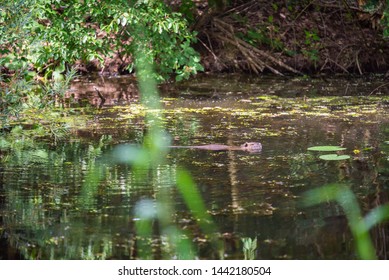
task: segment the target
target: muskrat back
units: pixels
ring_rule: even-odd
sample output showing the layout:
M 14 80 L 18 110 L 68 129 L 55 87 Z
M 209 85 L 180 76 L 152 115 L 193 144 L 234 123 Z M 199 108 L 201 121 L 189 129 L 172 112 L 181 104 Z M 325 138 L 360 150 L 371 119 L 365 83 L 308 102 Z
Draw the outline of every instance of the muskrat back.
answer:
M 231 146 L 220 144 L 209 144 L 205 145 L 187 146 L 169 146 L 172 148 L 179 148 L 198 149 L 211 150 L 215 151 L 230 150 L 241 150 L 253 152 L 258 152 L 262 150 L 262 146 L 261 143 L 257 142 L 247 142 L 239 146 Z
M 175 148 L 179 148 L 196 149 L 213 150 L 217 151 L 218 150 L 227 150 L 232 147 L 230 146 L 219 144 L 206 144 L 208 145 L 203 145 L 185 146 L 170 146 L 168 147 Z

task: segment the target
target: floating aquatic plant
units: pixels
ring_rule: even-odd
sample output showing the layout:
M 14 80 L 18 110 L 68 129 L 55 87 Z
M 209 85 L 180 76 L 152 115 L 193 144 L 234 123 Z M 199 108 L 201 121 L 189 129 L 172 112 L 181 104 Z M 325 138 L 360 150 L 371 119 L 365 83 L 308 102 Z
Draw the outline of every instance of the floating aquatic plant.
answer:
M 347 149 L 339 146 L 314 146 L 308 148 L 309 151 L 328 152 L 333 152 L 345 150 Z M 319 156 L 320 159 L 325 160 L 332 161 L 345 160 L 350 158 L 350 156 L 348 155 L 328 154 L 323 155 Z
M 309 147 L 308 150 L 311 151 L 330 152 L 345 150 L 347 148 L 343 148 L 339 146 L 312 146 L 314 147 Z
M 350 156 L 349 155 L 345 155 L 329 154 L 324 154 L 326 155 L 322 155 L 318 157 L 323 160 L 334 161 L 350 159 Z

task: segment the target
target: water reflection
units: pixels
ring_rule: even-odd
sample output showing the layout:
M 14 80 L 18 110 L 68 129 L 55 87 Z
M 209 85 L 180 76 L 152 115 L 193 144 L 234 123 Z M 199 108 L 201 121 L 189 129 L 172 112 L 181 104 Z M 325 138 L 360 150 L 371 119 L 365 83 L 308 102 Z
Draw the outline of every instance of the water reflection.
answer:
M 91 76 L 88 78 L 83 78 L 75 81 L 67 96 L 74 104 L 78 104 L 82 107 L 89 103 L 100 108 L 104 106 L 124 105 L 133 103 L 138 101 L 139 97 L 138 90 L 134 79 L 130 77 L 120 76 L 115 77 Z
M 168 197 L 169 207 L 174 209 L 169 221 L 189 234 L 185 237 L 193 242 L 193 254 L 198 258 L 220 258 L 220 252 L 216 252 L 202 232 L 175 187 L 178 166 L 183 166 L 190 171 L 198 186 L 205 203 L 219 230 L 215 235 L 223 244 L 222 257 L 229 259 L 243 259 L 241 237 L 258 237 L 257 259 L 356 259 L 353 241 L 341 208 L 331 203 L 308 209 L 300 207 L 299 198 L 304 191 L 333 182 L 349 182 L 359 199 L 364 212 L 376 206 L 388 202 L 389 146 L 383 142 L 389 139 L 388 112 L 384 105 L 372 113 L 362 108 L 354 115 L 342 105 L 333 104 L 318 114 L 300 113 L 289 101 L 277 104 L 261 103 L 265 85 L 222 79 L 218 81 L 230 90 L 219 87 L 215 93 L 213 81 L 200 90 L 201 82 L 185 89 L 209 94 L 197 99 L 185 98 L 185 93 L 170 92 L 165 95 L 180 95 L 178 99 L 165 98 L 165 124 L 172 136 L 174 144 L 193 145 L 215 143 L 238 145 L 246 141 L 262 141 L 262 153 L 252 154 L 242 151 L 216 151 L 181 149 L 172 149 L 164 155 L 165 163 L 154 166 L 152 170 L 134 170 L 123 160 L 118 162 L 111 155 L 123 143 L 141 144 L 145 129 L 142 117 L 128 118 L 127 114 L 131 107 L 119 107 L 112 111 L 101 110 L 94 121 L 100 125 L 93 133 L 88 130 L 78 132 L 78 139 L 52 147 L 46 143 L 37 143 L 24 149 L 2 150 L 0 174 L 0 204 L 1 258 L 62 259 L 134 259 L 140 256 L 138 243 L 145 240 L 149 245 L 151 258 L 180 258 L 169 245 L 166 234 L 160 228 L 156 220 L 153 224 L 152 236 L 146 240 L 136 234 L 134 223 L 139 217 L 135 214 L 140 201 L 148 202 L 142 206 L 156 205 L 159 197 Z M 133 85 L 126 84 L 127 92 L 122 92 L 125 82 L 116 77 L 111 86 L 101 85 L 108 97 L 105 106 L 138 102 Z M 318 159 L 317 154 L 307 151 L 307 147 L 321 144 L 343 145 L 354 159 L 349 161 L 328 162 Z M 381 225 L 371 232 L 381 258 L 387 258 L 387 226 Z M 93 83 L 80 82 L 74 98 L 86 98 L 85 93 L 93 93 Z M 272 82 L 267 91 L 274 92 L 288 88 L 285 81 Z M 296 90 L 307 91 L 301 83 L 295 84 Z M 322 88 L 337 87 L 333 83 L 320 84 Z M 126 159 L 135 156 L 134 149 L 128 155 L 121 153 Z M 91 101 L 99 105 L 97 96 L 93 96 Z M 139 172 L 145 180 L 139 181 Z
M 227 97 L 248 97 L 258 95 L 273 95 L 288 98 L 297 98 L 299 99 L 326 96 L 380 96 L 389 94 L 389 87 L 385 85 L 385 77 L 374 76 L 370 77 L 321 77 L 313 78 L 261 76 L 257 77 L 240 75 L 226 74 L 228 75 L 199 75 L 192 79 L 178 83 L 166 84 L 160 87 L 161 94 L 166 97 L 185 97 L 184 101 L 204 99 L 214 101 L 223 100 Z M 92 75 L 88 77 L 76 80 L 72 85 L 71 89 L 68 93 L 68 98 L 81 105 L 92 104 L 97 107 L 103 106 L 108 107 L 119 105 L 127 105 L 135 103 L 139 100 L 139 93 L 136 81 L 133 77 L 121 76 L 116 76 L 108 77 Z M 104 104 L 94 87 L 98 88 L 105 99 Z

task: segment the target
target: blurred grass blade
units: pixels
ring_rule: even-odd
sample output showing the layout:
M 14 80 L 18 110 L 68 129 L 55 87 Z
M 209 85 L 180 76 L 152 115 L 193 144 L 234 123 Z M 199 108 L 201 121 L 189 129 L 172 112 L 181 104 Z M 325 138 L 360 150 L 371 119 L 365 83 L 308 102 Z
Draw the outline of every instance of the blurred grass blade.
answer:
M 331 184 L 306 192 L 303 201 L 304 207 L 313 206 L 322 203 L 334 201 L 338 203 L 343 209 L 346 215 L 350 229 L 355 239 L 358 254 L 361 259 L 377 259 L 375 249 L 369 235 L 369 229 L 374 223 L 382 220 L 387 215 L 386 208 L 372 213 L 370 217 L 368 214 L 366 221 L 363 217 L 356 197 L 350 189 L 348 185 L 340 184 Z
M 178 169 L 177 172 L 177 186 L 180 192 L 183 197 L 186 204 L 194 216 L 199 222 L 201 227 L 208 232 L 213 232 L 214 228 L 212 224 L 213 223 L 209 223 L 212 219 L 208 213 L 201 196 L 196 185 L 191 176 L 186 170 Z
M 378 224 L 385 221 L 385 220 L 389 220 L 389 206 L 387 203 L 386 205 L 382 205 L 372 210 L 366 215 L 364 219 L 365 225 L 367 230 L 369 230 Z
M 202 230 L 210 239 L 214 246 L 218 249 L 219 253 L 223 250 L 221 250 L 222 245 L 215 238 L 215 236 L 218 231 L 215 225 L 212 220 L 212 217 L 208 213 L 201 196 L 196 185 L 188 171 L 181 169 L 177 169 L 177 187 L 181 194 L 187 206 L 199 224 L 199 225 Z M 222 258 L 224 257 L 220 256 Z

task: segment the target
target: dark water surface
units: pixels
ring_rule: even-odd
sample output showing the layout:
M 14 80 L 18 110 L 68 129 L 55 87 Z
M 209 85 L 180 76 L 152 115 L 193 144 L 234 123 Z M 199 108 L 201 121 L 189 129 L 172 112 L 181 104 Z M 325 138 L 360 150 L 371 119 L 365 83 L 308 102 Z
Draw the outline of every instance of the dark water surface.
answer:
M 238 145 L 246 141 L 260 141 L 264 147 L 261 153 L 252 153 L 241 151 L 213 151 L 189 149 L 172 149 L 163 154 L 163 161 L 153 166 L 152 170 L 135 170 L 128 164 L 111 162 L 110 158 L 123 143 L 140 144 L 147 130 L 143 115 L 133 115 L 138 109 L 138 94 L 132 80 L 121 77 L 76 82 L 71 93 L 77 105 L 91 103 L 100 108 L 86 125 L 74 130 L 71 139 L 54 145 L 45 141 L 27 149 L 1 152 L 7 154 L 0 166 L 0 258 L 5 259 L 118 259 L 139 258 L 142 252 L 138 245 L 145 238 L 136 234 L 137 208 L 156 216 L 153 209 L 169 208 L 167 220 L 176 228 L 186 232 L 186 236 L 180 236 L 193 244 L 193 256 L 203 259 L 243 259 L 241 237 L 258 238 L 258 248 L 255 253 L 255 259 L 357 259 L 353 238 L 341 207 L 331 202 L 308 208 L 301 207 L 301 197 L 304 192 L 331 183 L 344 183 L 357 195 L 363 214 L 377 206 L 388 202 L 389 186 L 389 143 L 389 102 L 385 95 L 389 93 L 382 79 L 359 79 L 332 78 L 309 80 L 266 77 L 256 79 L 236 76 L 203 77 L 181 84 L 161 89 L 164 107 L 162 122 L 171 136 L 173 145 L 197 145 L 215 143 Z M 211 237 L 203 232 L 176 187 L 176 175 L 179 167 L 184 167 L 191 173 L 206 206 L 218 230 L 213 236 L 223 244 L 223 249 L 213 247 L 209 241 Z M 161 229 L 160 222 L 156 220 L 152 225 L 153 236 L 148 239 L 148 254 L 151 258 L 173 259 L 182 257 L 169 245 L 166 229 Z M 341 153 L 352 156 L 348 161 L 326 161 L 319 159 L 319 153 L 306 151 L 308 147 L 317 145 L 339 145 L 348 149 Z M 388 227 L 381 224 L 372 230 L 371 235 L 380 258 L 388 259 Z M 104 105 L 91 87 L 97 85 L 106 98 Z

